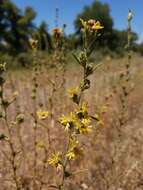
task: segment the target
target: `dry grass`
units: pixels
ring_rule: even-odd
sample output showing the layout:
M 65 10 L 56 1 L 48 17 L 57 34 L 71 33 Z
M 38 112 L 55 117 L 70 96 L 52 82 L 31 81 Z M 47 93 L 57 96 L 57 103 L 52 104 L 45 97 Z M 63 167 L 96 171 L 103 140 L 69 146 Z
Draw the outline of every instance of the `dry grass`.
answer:
M 119 117 L 121 110 L 119 95 L 120 94 L 119 75 L 124 69 L 127 58 L 117 60 L 105 59 L 103 64 L 93 75 L 91 79 L 92 83 L 90 90 L 87 93 L 84 98 L 90 106 L 90 112 L 98 111 L 106 105 L 107 109 L 106 113 L 101 114 L 104 123 L 101 127 L 97 127 L 94 133 L 88 135 L 89 140 L 87 141 L 86 137 L 81 139 L 84 147 L 86 147 L 86 152 L 85 157 L 77 160 L 71 167 L 74 173 L 67 182 L 67 190 L 78 190 L 82 189 L 95 190 L 143 190 L 143 150 L 142 146 L 143 140 L 143 130 L 142 126 L 143 118 L 143 103 L 142 105 L 143 89 L 142 80 L 143 76 L 142 69 L 142 58 L 134 54 L 131 67 L 131 76 L 130 86 L 132 90 L 127 99 L 126 121 L 123 126 L 119 126 Z M 17 162 L 20 166 L 18 169 L 18 174 L 23 183 L 23 190 L 32 190 L 33 162 L 34 152 L 33 135 L 33 131 L 31 114 L 33 111 L 33 104 L 31 98 L 31 92 L 32 80 L 31 71 L 16 71 L 14 72 L 9 72 L 5 88 L 5 94 L 8 98 L 15 90 L 19 92 L 19 95 L 16 102 L 10 106 L 9 113 L 9 120 L 13 121 L 18 111 L 22 112 L 25 116 L 25 120 L 23 124 L 17 127 L 12 130 L 12 137 L 15 143 L 15 147 L 21 150 L 17 158 Z M 66 82 L 64 87 L 60 88 L 60 81 L 62 81 L 62 71 L 58 71 L 58 75 L 55 82 L 57 90 L 52 94 L 52 86 L 48 79 L 54 80 L 54 69 L 46 70 L 44 66 L 41 74 L 39 77 L 39 88 L 38 92 L 37 105 L 43 105 L 44 109 L 51 110 L 49 99 L 52 95 L 53 106 L 52 124 L 50 118 L 44 123 L 53 126 L 46 134 L 44 127 L 38 127 L 37 134 L 37 141 L 49 144 L 48 139 L 48 135 L 50 135 L 50 142 L 52 145 L 52 149 L 56 149 L 57 145 L 59 149 L 64 149 L 65 140 L 64 132 L 59 125 L 57 120 L 61 114 L 69 112 L 74 106 L 72 102 L 67 97 L 65 92 L 69 87 L 76 86 L 80 80 L 81 72 L 82 72 L 79 67 L 67 67 L 67 70 L 65 74 Z M 9 163 L 5 156 L 10 151 L 6 143 L 0 142 L 0 190 L 13 190 L 15 188 L 11 179 L 11 171 Z M 47 165 L 43 171 L 43 162 L 45 154 L 43 149 L 39 148 L 38 153 L 37 170 L 38 172 L 37 185 L 41 179 L 45 182 L 43 185 L 43 190 L 46 189 L 50 190 L 46 183 L 51 184 L 52 184 L 61 176 L 56 177 L 55 172 L 57 172 Z M 0 133 L 4 133 L 6 132 L 3 126 L 3 122 L 1 122 Z M 49 155 L 52 150 L 49 149 Z M 114 88 L 116 85 L 116 91 Z

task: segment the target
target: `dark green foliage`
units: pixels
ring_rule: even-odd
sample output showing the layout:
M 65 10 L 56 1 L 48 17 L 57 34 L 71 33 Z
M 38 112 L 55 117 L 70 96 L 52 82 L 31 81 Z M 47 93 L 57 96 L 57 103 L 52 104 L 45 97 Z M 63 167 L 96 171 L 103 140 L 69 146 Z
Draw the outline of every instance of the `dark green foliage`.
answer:
M 137 50 L 140 54 L 141 55 L 143 56 L 143 42 L 136 47 Z
M 9 0 L 2 0 L 0 4 L 0 27 L 2 30 L 1 34 L 0 35 L 0 46 L 1 50 L 9 51 L 9 52 L 13 54 L 19 52 L 26 51 L 27 47 L 28 38 L 31 33 L 33 32 L 34 28 L 34 26 L 32 22 L 36 15 L 32 8 L 28 7 L 25 8 L 24 12 L 23 12 L 13 3 Z
M 48 52 L 51 52 L 52 48 L 51 36 L 50 35 L 47 31 L 47 24 L 43 21 L 37 29 L 35 35 L 36 39 L 38 39 L 40 48 L 42 50 L 48 50 Z

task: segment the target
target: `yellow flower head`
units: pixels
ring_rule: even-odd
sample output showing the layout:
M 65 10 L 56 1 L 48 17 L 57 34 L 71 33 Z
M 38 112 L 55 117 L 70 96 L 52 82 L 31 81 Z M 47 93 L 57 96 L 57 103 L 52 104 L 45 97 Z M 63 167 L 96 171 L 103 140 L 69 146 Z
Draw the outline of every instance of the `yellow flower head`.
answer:
M 104 28 L 105 27 L 101 26 L 100 22 L 93 19 L 87 20 L 89 21 L 85 21 L 82 19 L 80 19 L 83 29 L 84 32 L 87 32 L 85 31 L 90 32 L 95 32 L 99 30 Z
M 54 167 L 56 167 L 57 171 L 58 170 L 62 169 L 62 162 L 61 155 L 58 151 L 57 153 L 53 153 L 51 157 L 48 161 L 48 163 Z
M 37 115 L 40 120 L 43 120 L 47 118 L 49 114 L 49 113 L 50 112 L 46 111 L 39 110 L 38 112 L 37 110 Z
M 70 140 L 70 144 L 69 145 L 70 149 L 72 149 L 76 147 L 79 143 L 79 141 L 74 137 L 73 136 Z
M 78 103 L 79 96 L 79 92 L 80 92 L 78 87 L 70 89 L 69 88 L 68 93 L 70 98 L 76 103 Z
M 76 158 L 76 154 L 75 156 L 74 148 L 73 150 L 69 150 L 66 155 L 66 157 L 70 160 L 75 160 Z
M 56 38 L 60 38 L 62 34 L 62 32 L 63 32 L 61 28 L 54 28 L 52 31 L 53 36 Z
M 88 114 L 88 109 L 87 104 L 83 103 L 82 106 L 77 108 L 76 110 L 76 114 L 79 119 L 87 118 Z
M 91 126 L 92 128 L 91 124 L 91 120 L 89 118 L 87 119 L 82 119 L 81 122 L 77 122 L 76 127 L 77 132 L 80 134 L 89 134 L 87 133 L 91 132 Z
M 79 156 L 82 154 L 82 150 L 78 147 L 79 142 L 78 141 L 76 138 L 72 137 L 70 140 L 69 149 L 66 155 L 66 157 L 70 160 L 74 160 Z
M 69 116 L 65 116 L 63 115 L 59 120 L 59 121 L 65 128 L 65 130 L 73 129 L 73 128 L 75 125 L 75 117 L 72 112 L 71 112 Z
M 104 28 L 105 27 L 101 26 L 100 22 L 98 20 L 97 23 L 96 21 L 92 27 L 92 30 L 96 31 Z
M 82 155 L 83 155 L 83 150 L 78 147 L 74 147 L 74 148 L 69 150 L 66 155 L 66 157 L 70 160 L 74 160 L 78 157 Z
M 29 39 L 29 42 L 32 49 L 35 50 L 38 48 L 38 40 L 32 39 L 33 38 Z

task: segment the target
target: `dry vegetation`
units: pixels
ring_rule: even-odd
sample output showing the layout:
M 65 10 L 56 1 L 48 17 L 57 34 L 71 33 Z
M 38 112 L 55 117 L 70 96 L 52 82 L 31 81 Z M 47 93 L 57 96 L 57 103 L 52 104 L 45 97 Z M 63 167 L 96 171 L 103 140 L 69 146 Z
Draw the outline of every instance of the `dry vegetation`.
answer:
M 86 72 L 78 65 L 72 66 L 64 61 L 64 65 L 60 67 L 58 63 L 52 69 L 47 66 L 51 64 L 48 60 L 45 65 L 37 64 L 37 60 L 41 61 L 34 53 L 34 71 L 11 71 L 6 73 L 6 82 L 1 85 L 1 111 L 0 134 L 0 190 L 48 190 L 52 189 L 85 190 L 143 190 L 143 152 L 142 148 L 143 138 L 143 131 L 142 127 L 143 115 L 143 106 L 142 102 L 143 90 L 142 82 L 143 74 L 142 58 L 136 55 L 132 55 L 132 60 L 130 60 L 130 54 L 121 59 L 113 60 L 109 57 L 104 58 L 103 62 L 89 78 L 91 82 L 91 86 L 87 86 L 88 91 L 80 96 L 75 100 L 72 95 L 73 103 L 67 95 L 67 91 L 72 87 L 78 86 L 82 79 L 83 71 Z M 69 126 L 63 124 L 59 119 L 62 114 L 66 114 L 81 106 L 80 101 L 88 104 L 88 117 L 93 117 L 96 122 L 92 121 L 92 130 L 88 133 L 88 125 L 85 132 L 81 131 L 77 134 L 71 130 Z M 79 149 L 75 146 L 71 152 L 70 147 L 70 141 L 75 139 L 80 141 L 80 145 L 84 150 L 84 154 L 80 153 Z M 58 162 L 51 164 L 51 155 L 57 151 L 62 153 L 57 156 Z M 85 82 L 81 88 L 81 94 L 85 89 Z M 87 81 L 85 74 L 83 82 Z M 68 127 L 68 131 L 64 130 L 64 127 Z M 70 150 L 70 157 L 66 157 Z M 38 110 L 41 114 L 36 114 Z M 1 64 L 1 70 L 3 69 Z
M 88 92 L 85 98 L 90 106 L 91 105 L 90 109 L 100 113 L 100 108 L 102 111 L 103 125 L 96 129 L 93 133 L 89 134 L 89 141 L 86 137 L 82 139 L 83 143 L 86 148 L 86 153 L 84 157 L 77 160 L 73 167 L 73 170 L 76 174 L 70 177 L 68 183 L 71 186 L 67 189 L 120 189 L 118 188 L 133 190 L 143 188 L 142 179 L 143 160 L 142 149 L 143 138 L 142 121 L 143 110 L 142 99 L 143 92 L 142 85 L 142 58 L 135 56 L 133 58 L 131 69 L 132 76 L 131 81 L 132 90 L 128 98 L 127 105 L 127 120 L 120 130 L 119 118 L 121 111 L 120 94 L 119 75 L 124 69 L 127 59 L 111 60 L 108 58 L 103 62 L 105 62 L 93 75 L 91 80 L 92 82 L 91 88 Z M 9 117 L 11 121 L 15 120 L 16 115 L 19 112 L 24 114 L 24 123 L 21 125 L 14 128 L 12 136 L 16 147 L 23 151 L 19 153 L 17 162 L 20 162 L 20 167 L 17 172 L 23 181 L 23 189 L 30 189 L 30 184 L 32 181 L 34 145 L 33 142 L 33 129 L 31 119 L 31 115 L 33 108 L 33 103 L 31 99 L 31 83 L 32 79 L 30 70 L 22 72 L 9 72 L 5 92 L 7 97 L 10 97 L 13 92 L 18 91 L 19 95 L 16 102 L 9 108 Z M 69 99 L 65 94 L 66 89 L 78 83 L 82 72 L 78 66 L 68 68 L 68 65 L 65 75 L 66 80 L 65 85 L 65 91 L 63 88 L 59 88 L 52 97 L 53 105 L 52 109 L 55 115 L 52 118 L 55 126 L 49 129 L 50 136 L 50 140 L 53 147 L 57 147 L 63 148 L 65 139 L 63 132 L 56 119 L 63 113 L 67 113 L 72 109 L 73 105 Z M 36 105 L 42 105 L 45 109 L 50 110 L 50 105 L 49 101 L 52 93 L 52 86 L 48 81 L 48 79 L 52 80 L 55 76 L 54 69 L 50 69 L 48 73 L 43 67 L 43 71 L 39 77 L 39 88 L 37 101 Z M 2 142 L 1 143 L 0 171 L 1 173 L 1 189 L 13 189 L 11 179 L 10 166 L 5 156 L 9 151 L 8 147 Z M 42 162 L 44 159 L 44 151 L 39 145 L 38 153 L 37 169 L 41 179 L 46 177 L 46 181 L 53 183 L 53 179 L 56 178 L 54 172 L 51 167 L 45 168 L 44 174 L 42 170 Z M 37 130 L 37 141 L 41 143 L 49 144 L 47 135 L 44 131 L 44 127 L 39 126 Z M 56 88 L 58 88 L 62 79 L 61 70 L 58 72 Z M 49 126 L 51 122 L 49 118 L 44 124 Z M 1 121 L 1 133 L 4 133 L 3 123 Z M 47 189 L 46 184 L 44 189 Z M 4 150 L 5 154 L 2 153 Z

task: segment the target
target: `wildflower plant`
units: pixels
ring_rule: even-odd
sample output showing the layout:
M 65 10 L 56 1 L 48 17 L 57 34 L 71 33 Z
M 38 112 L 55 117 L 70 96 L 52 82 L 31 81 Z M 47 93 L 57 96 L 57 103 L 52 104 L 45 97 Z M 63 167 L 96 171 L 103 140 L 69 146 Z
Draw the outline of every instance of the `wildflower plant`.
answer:
M 47 149 L 44 143 L 39 142 L 38 135 L 38 127 L 44 125 L 43 122 L 44 121 L 48 118 L 49 114 L 49 113 L 47 110 L 43 109 L 42 105 L 38 106 L 38 101 L 39 79 L 41 71 L 41 65 L 39 65 L 38 60 L 38 51 L 39 45 L 37 40 L 31 38 L 30 43 L 33 55 L 33 82 L 32 93 L 31 97 L 33 101 L 33 111 L 31 114 L 31 115 L 33 119 L 33 135 L 34 151 L 33 170 L 33 188 L 36 189 L 37 189 L 40 185 L 42 189 L 42 181 L 36 179 L 41 178 L 40 173 L 40 171 L 38 171 L 38 148 L 40 148 L 44 149 L 45 156 L 47 159 Z M 43 171 L 45 168 L 45 161 L 43 161 Z
M 11 180 L 14 181 L 15 186 L 14 184 L 16 190 L 20 190 L 21 188 L 21 180 L 18 174 L 19 165 L 17 161 L 17 159 L 21 159 L 19 158 L 19 154 L 21 151 L 20 149 L 16 148 L 13 133 L 13 129 L 15 126 L 20 124 L 23 123 L 24 119 L 20 115 L 20 114 L 16 116 L 16 121 L 11 120 L 11 118 L 9 118 L 8 113 L 9 108 L 16 100 L 17 95 L 15 94 L 11 97 L 13 98 L 9 98 L 5 96 L 5 77 L 4 77 L 6 70 L 6 63 L 0 63 L 0 119 L 4 121 L 4 129 L 5 133 L 0 134 L 0 142 L 3 142 L 7 144 L 9 148 L 9 152 L 8 152 L 5 150 L 1 150 L 6 159 L 8 160 L 11 166 L 12 174 L 11 174 L 12 178 Z M 9 172 L 11 173 L 11 171 Z
M 76 61 L 83 69 L 83 78 L 78 86 L 74 88 L 68 90 L 69 96 L 69 97 L 75 104 L 75 110 L 66 115 L 62 115 L 59 119 L 59 122 L 64 129 L 67 136 L 67 142 L 65 150 L 62 153 L 56 152 L 49 159 L 49 164 L 53 166 L 57 169 L 61 169 L 61 176 L 62 174 L 61 180 L 58 185 L 54 185 L 54 188 L 56 188 L 60 190 L 64 190 L 65 189 L 65 185 L 66 179 L 68 179 L 71 175 L 72 177 L 72 172 L 70 171 L 68 166 L 71 161 L 76 160 L 79 156 L 83 156 L 83 152 L 84 152 L 82 145 L 80 142 L 80 136 L 85 136 L 91 132 L 93 130 L 97 123 L 97 118 L 91 115 L 90 116 L 89 110 L 87 104 L 83 101 L 82 100 L 82 96 L 86 90 L 90 88 L 90 83 L 89 76 L 96 70 L 99 65 L 94 66 L 88 61 L 92 51 L 95 40 L 99 30 L 103 29 L 103 25 L 102 27 L 99 21 L 92 20 L 86 21 L 85 22 L 82 18 L 81 20 L 82 28 L 81 30 L 83 38 L 83 48 L 81 52 L 80 52 L 78 56 L 74 54 L 73 55 Z M 92 43 L 90 39 L 92 38 Z M 93 126 L 93 122 L 95 122 L 94 124 Z
M 48 98 L 49 108 L 49 117 L 51 122 L 50 127 L 54 127 L 55 121 L 54 114 L 56 110 L 55 109 L 54 104 L 55 106 L 56 94 L 57 92 L 61 91 L 61 95 L 59 96 L 63 96 L 64 93 L 65 95 L 65 86 L 66 78 L 65 80 L 66 66 L 66 52 L 67 54 L 66 48 L 65 31 L 66 25 L 64 25 L 63 28 L 61 28 L 57 27 L 52 30 L 52 37 L 53 53 L 51 59 L 52 63 L 53 73 L 54 74 L 53 78 L 47 76 L 47 82 L 50 83 L 51 87 L 51 92 Z M 59 72 L 61 78 L 61 72 L 62 74 L 62 78 L 60 82 L 59 81 Z M 49 132 L 50 130 L 50 128 L 49 127 Z M 49 70 L 48 71 L 49 73 Z
M 132 90 L 132 88 L 130 84 L 131 80 L 131 67 L 132 49 L 132 43 L 131 45 L 132 39 L 132 32 L 131 23 L 133 18 L 133 14 L 131 10 L 128 11 L 127 23 L 128 21 L 127 34 L 127 42 L 126 47 L 125 47 L 127 51 L 127 55 L 128 59 L 126 65 L 125 64 L 125 69 L 124 73 L 121 73 L 119 77 L 121 89 L 120 99 L 121 103 L 121 114 L 119 120 L 120 120 L 120 124 L 121 126 L 124 125 L 127 119 L 127 99 L 129 95 Z

